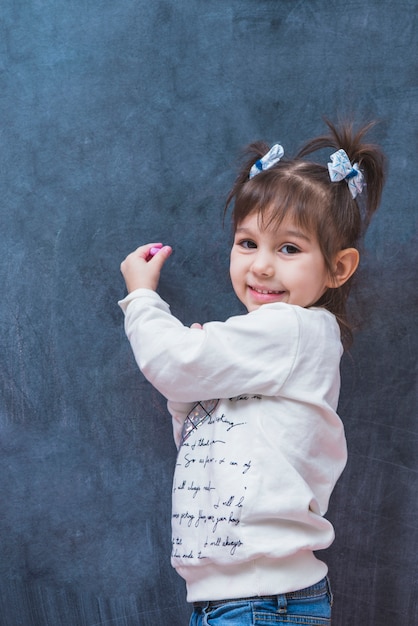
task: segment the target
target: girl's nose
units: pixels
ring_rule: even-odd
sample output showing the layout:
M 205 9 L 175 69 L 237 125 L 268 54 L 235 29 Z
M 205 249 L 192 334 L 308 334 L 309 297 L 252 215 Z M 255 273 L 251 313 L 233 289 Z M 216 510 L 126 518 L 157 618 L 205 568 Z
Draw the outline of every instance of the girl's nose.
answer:
M 259 250 L 253 259 L 252 268 L 253 273 L 261 276 L 271 276 L 274 272 L 274 265 L 270 254 Z

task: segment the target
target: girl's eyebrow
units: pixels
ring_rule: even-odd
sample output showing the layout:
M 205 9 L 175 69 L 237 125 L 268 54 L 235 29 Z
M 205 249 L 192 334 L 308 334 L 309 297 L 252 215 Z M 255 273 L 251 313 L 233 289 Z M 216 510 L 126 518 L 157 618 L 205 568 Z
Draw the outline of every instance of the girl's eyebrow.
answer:
M 289 230 L 285 230 L 283 234 L 286 236 L 294 237 L 303 239 L 307 241 L 307 242 L 311 242 L 311 239 L 308 234 L 300 230 L 288 229 Z
M 243 227 L 238 226 L 235 231 L 237 233 L 246 233 L 248 234 L 252 232 L 249 228 Z
M 311 237 L 303 231 L 295 229 L 286 229 L 279 232 L 281 238 L 288 238 L 286 237 L 303 239 L 310 243 L 311 241 Z M 238 226 L 235 232 L 241 234 L 245 234 L 249 236 L 252 234 L 252 230 L 249 228 L 241 226 Z

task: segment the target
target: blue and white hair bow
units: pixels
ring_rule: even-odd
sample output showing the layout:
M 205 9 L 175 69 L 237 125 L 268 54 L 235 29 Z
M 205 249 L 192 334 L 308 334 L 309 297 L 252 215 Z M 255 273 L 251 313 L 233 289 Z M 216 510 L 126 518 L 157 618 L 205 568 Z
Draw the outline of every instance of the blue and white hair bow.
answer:
M 280 161 L 284 154 L 284 148 L 279 144 L 275 144 L 265 155 L 254 163 L 250 170 L 249 177 L 250 179 L 261 172 L 267 170 Z
M 352 166 L 346 152 L 342 149 L 341 149 L 330 155 L 331 162 L 327 164 L 331 181 L 332 182 L 337 182 L 342 180 L 346 180 L 348 187 L 353 198 L 362 192 L 365 183 L 363 174 L 356 163 Z

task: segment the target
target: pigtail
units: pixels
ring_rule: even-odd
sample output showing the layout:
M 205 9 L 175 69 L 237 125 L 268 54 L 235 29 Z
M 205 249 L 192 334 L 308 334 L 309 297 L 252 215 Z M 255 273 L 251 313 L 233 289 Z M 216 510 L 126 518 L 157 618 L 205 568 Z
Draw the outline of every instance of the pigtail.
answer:
M 351 122 L 343 123 L 337 127 L 329 121 L 325 120 L 330 132 L 306 143 L 298 153 L 295 159 L 303 159 L 314 152 L 327 149 L 338 150 L 344 150 L 352 164 L 357 164 L 363 174 L 365 182 L 362 192 L 353 198 L 348 187 L 346 180 L 331 182 L 327 172 L 325 177 L 330 196 L 335 232 L 335 238 L 339 243 L 339 249 L 351 247 L 359 248 L 360 241 L 364 234 L 374 213 L 379 207 L 386 174 L 386 159 L 380 147 L 374 144 L 365 142 L 364 137 L 375 125 L 375 121 L 368 123 L 355 132 Z M 329 289 L 317 304 L 323 306 L 335 314 L 340 326 L 344 347 L 348 348 L 352 342 L 352 326 L 347 316 L 346 303 L 352 287 L 352 278 L 343 285 L 336 289 Z M 331 247 L 329 257 L 331 260 L 333 251 Z
M 250 144 L 242 150 L 240 159 L 239 172 L 229 193 L 226 199 L 224 207 L 224 218 L 225 218 L 228 208 L 233 200 L 238 194 L 243 185 L 248 181 L 250 170 L 256 161 L 266 154 L 269 149 L 269 145 L 262 141 L 257 141 Z
M 331 148 L 336 150 L 343 149 L 348 156 L 352 164 L 357 163 L 364 176 L 366 184 L 362 194 L 355 200 L 358 204 L 362 214 L 363 228 L 363 234 L 380 203 L 386 172 L 386 162 L 385 157 L 380 147 L 374 144 L 364 142 L 364 136 L 375 126 L 376 122 L 371 122 L 365 125 L 355 133 L 352 122 L 343 123 L 338 127 L 329 121 L 325 120 L 330 132 L 325 135 L 320 136 L 306 143 L 298 153 L 295 158 L 303 158 L 312 153 L 322 149 Z M 345 185 L 344 180 L 336 184 Z

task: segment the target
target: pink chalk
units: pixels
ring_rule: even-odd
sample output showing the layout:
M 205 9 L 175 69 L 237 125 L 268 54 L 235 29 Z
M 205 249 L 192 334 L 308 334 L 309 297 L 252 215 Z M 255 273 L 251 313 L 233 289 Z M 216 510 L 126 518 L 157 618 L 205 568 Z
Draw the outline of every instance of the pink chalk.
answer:
M 149 252 L 150 255 L 153 256 L 158 253 L 161 249 L 161 247 L 152 247 Z

